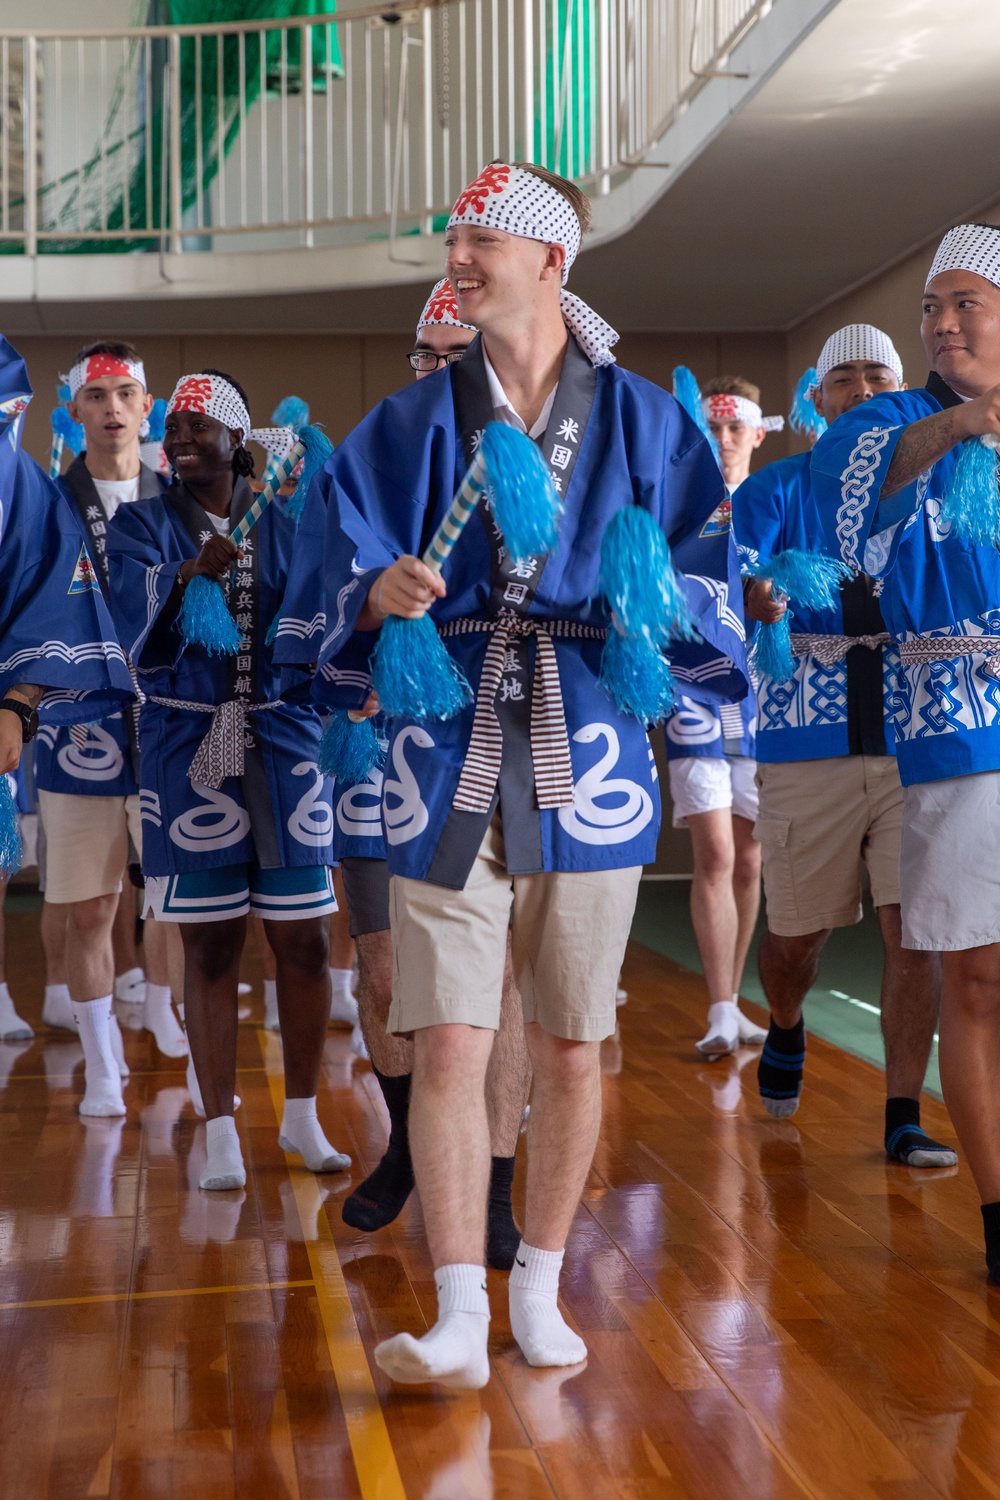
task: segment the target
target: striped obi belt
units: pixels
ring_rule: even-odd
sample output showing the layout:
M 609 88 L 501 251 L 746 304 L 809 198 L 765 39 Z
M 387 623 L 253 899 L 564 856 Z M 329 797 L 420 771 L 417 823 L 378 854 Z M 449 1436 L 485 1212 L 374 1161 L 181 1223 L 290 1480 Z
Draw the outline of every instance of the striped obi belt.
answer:
M 929 665 L 950 659 L 981 654 L 986 658 L 983 667 L 988 676 L 1000 679 L 1000 636 L 972 636 L 957 634 L 952 636 L 938 637 L 920 637 L 898 643 L 902 665 Z
M 281 699 L 263 703 L 253 703 L 238 699 L 225 701 L 217 705 L 157 696 L 150 700 L 162 706 L 192 712 L 212 714 L 211 723 L 188 769 L 188 777 L 193 782 L 218 791 L 226 777 L 243 776 L 245 769 L 245 747 L 249 714 L 281 706 Z
M 488 633 L 492 637 L 486 649 L 476 702 L 471 736 L 453 803 L 454 809 L 482 813 L 488 812 L 497 787 L 502 757 L 502 730 L 495 706 L 509 641 L 532 636 L 536 637 L 536 656 L 531 698 L 530 743 L 534 777 L 539 809 L 553 809 L 572 805 L 574 796 L 572 764 L 554 639 L 604 640 L 605 628 L 574 621 L 535 619 L 504 610 L 495 620 L 461 617 L 442 626 L 439 633 L 445 638 L 472 633 Z
M 811 656 L 823 666 L 831 667 L 843 661 L 850 650 L 858 645 L 875 650 L 892 643 L 893 638 L 887 631 L 869 635 L 852 636 L 837 634 L 805 634 L 792 632 L 790 639 L 791 652 L 797 657 Z

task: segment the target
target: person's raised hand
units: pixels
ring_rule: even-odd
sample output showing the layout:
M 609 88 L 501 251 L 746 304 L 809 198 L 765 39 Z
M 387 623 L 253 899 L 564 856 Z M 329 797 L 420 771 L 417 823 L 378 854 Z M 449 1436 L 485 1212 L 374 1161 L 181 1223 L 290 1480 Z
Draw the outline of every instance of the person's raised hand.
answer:
M 371 691 L 361 709 L 348 710 L 348 717 L 352 722 L 359 723 L 375 716 L 379 710 L 379 701 L 377 692 Z
M 243 554 L 228 536 L 217 535 L 210 538 L 205 542 L 196 558 L 186 560 L 179 569 L 179 577 L 185 585 L 196 575 L 202 575 L 223 584 L 235 562 L 242 560 Z
M 445 597 L 446 587 L 441 574 L 433 571 L 415 556 L 405 555 L 398 559 L 377 578 L 369 593 L 367 602 L 368 610 L 379 624 L 391 615 L 407 619 L 419 619 L 428 611 L 435 599 Z
M 961 408 L 955 408 L 955 414 L 961 425 L 961 429 L 968 436 L 991 436 L 1000 440 L 1000 385 L 983 394 L 964 403 Z
M 787 600 L 782 597 L 774 597 L 772 580 L 758 577 L 747 591 L 745 598 L 745 615 L 761 624 L 774 624 L 783 617 L 787 609 Z

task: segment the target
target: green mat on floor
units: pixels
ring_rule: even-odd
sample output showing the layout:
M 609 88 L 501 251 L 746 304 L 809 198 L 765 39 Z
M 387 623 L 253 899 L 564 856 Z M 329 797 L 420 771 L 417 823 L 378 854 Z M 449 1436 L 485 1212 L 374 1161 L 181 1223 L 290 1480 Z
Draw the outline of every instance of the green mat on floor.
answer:
M 883 1069 L 884 1056 L 879 1024 L 879 994 L 882 970 L 882 943 L 875 912 L 866 904 L 863 922 L 855 926 L 834 930 L 825 949 L 817 984 L 807 995 L 804 1007 L 806 1030 Z M 703 972 L 689 913 L 690 881 L 642 881 L 632 931 L 632 938 L 697 973 Z M 755 1003 L 766 1005 L 757 972 L 757 940 L 764 927 L 761 921 L 748 958 L 741 993 Z M 941 1088 L 935 1040 L 925 1084 L 927 1091 L 940 1099 Z

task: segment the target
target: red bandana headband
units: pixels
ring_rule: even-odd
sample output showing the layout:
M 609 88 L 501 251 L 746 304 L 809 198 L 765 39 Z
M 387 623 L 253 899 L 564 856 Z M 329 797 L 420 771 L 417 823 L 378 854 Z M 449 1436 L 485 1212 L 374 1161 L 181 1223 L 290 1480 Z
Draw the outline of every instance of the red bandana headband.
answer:
M 89 383 L 105 377 L 129 378 L 135 380 L 146 391 L 146 379 L 143 362 L 139 361 L 134 362 L 109 353 L 97 353 L 77 362 L 71 369 L 67 378 L 71 394 L 71 399 L 75 400 L 80 390 Z
M 701 404 L 705 416 L 709 421 L 726 422 L 738 422 L 754 428 L 762 428 L 766 431 L 781 431 L 784 427 L 784 416 L 764 417 L 760 406 L 747 398 L 727 393 L 718 393 L 705 398 Z
M 196 412 L 213 418 L 232 431 L 239 429 L 243 434 L 243 442 L 253 440 L 270 452 L 284 455 L 290 450 L 295 440 L 293 429 L 285 427 L 252 428 L 249 413 L 241 395 L 229 381 L 220 376 L 203 373 L 196 373 L 181 377 L 167 405 L 167 414 L 182 411 Z
M 472 325 L 462 322 L 458 314 L 457 300 L 449 279 L 445 277 L 435 285 L 426 303 L 417 326 L 417 337 L 425 327 L 436 326 L 447 326 L 476 331 Z
M 572 204 L 553 186 L 530 171 L 503 162 L 490 163 L 458 197 L 447 226 L 477 225 L 549 244 L 560 244 L 566 251 L 562 277 L 564 286 L 581 245 L 581 225 Z M 561 309 L 565 323 L 592 364 L 600 366 L 616 362 L 611 349 L 620 336 L 581 299 L 563 290 L 561 297 Z

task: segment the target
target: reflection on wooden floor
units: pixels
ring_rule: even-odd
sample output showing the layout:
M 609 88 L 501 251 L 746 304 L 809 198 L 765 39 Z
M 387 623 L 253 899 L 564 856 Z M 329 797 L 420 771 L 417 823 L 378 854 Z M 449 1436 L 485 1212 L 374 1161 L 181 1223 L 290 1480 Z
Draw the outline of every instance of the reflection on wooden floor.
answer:
M 394 1390 L 371 1362 L 372 1345 L 392 1330 L 420 1330 L 435 1316 L 432 1278 L 414 1202 L 393 1228 L 369 1239 L 345 1228 L 337 1210 L 347 1182 L 315 1178 L 290 1164 L 276 1144 L 281 1045 L 251 1022 L 241 1027 L 239 1125 L 250 1174 L 245 1194 L 205 1195 L 196 1189 L 204 1142 L 187 1100 L 182 1066 L 159 1059 L 145 1033 L 125 1033 L 132 1072 L 125 1122 L 80 1121 L 80 1047 L 63 1033 L 0 1049 L 3 1111 L 0 1200 L 0 1495 L 16 1500 L 93 1498 L 456 1500 L 582 1496 L 586 1500 L 813 1496 L 879 1500 L 1000 1496 L 1000 1292 L 985 1287 L 978 1206 L 967 1170 L 921 1174 L 886 1165 L 880 1151 L 883 1077 L 821 1042 L 810 1045 L 805 1101 L 795 1122 L 767 1123 L 756 1103 L 752 1054 L 707 1067 L 692 1055 L 705 1005 L 702 982 L 639 946 L 630 951 L 620 1041 L 606 1046 L 604 1133 L 571 1244 L 564 1302 L 591 1350 L 584 1372 L 529 1371 L 511 1343 L 503 1277 L 491 1274 L 493 1382 L 481 1395 Z M 379 1157 L 385 1135 L 370 1069 L 351 1058 L 346 1032 L 330 1033 L 320 1111 L 333 1139 L 366 1171 Z M 12 989 L 24 1014 L 37 1026 L 41 996 L 35 916 L 9 920 Z M 954 1139 L 942 1108 L 928 1100 L 925 1120 L 935 1137 Z

